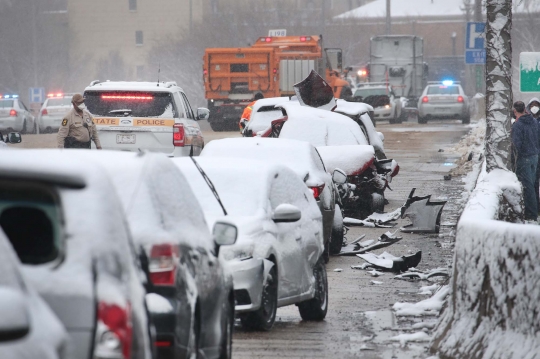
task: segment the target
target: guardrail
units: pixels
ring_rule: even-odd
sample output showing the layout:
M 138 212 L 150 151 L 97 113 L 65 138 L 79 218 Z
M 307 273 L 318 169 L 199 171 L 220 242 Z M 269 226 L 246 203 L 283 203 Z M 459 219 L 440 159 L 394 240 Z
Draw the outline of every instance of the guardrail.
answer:
M 540 226 L 511 223 L 520 219 L 522 213 L 521 186 L 514 173 L 496 169 L 488 174 L 484 169 L 458 223 L 457 230 L 451 292 L 433 339 L 431 350 L 442 359 L 513 359 L 538 358 L 540 351 Z

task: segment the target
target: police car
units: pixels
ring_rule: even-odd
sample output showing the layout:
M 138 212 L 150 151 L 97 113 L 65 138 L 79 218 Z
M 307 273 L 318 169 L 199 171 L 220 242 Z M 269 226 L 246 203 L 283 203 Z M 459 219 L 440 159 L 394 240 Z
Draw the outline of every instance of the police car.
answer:
M 62 120 L 67 113 L 74 107 L 71 102 L 73 94 L 56 93 L 54 94 L 47 94 L 47 98 L 41 107 L 37 122 L 40 133 L 51 133 L 58 130 L 61 126 Z
M 36 133 L 36 126 L 35 119 L 28 109 L 20 99 L 18 95 L 0 95 L 0 131 L 5 133 L 9 132 Z
M 430 82 L 424 90 L 418 102 L 418 123 L 424 124 L 433 119 L 461 119 L 462 123 L 466 124 L 470 123 L 469 104 L 469 99 L 465 94 L 459 82 L 455 82 L 451 80 L 446 80 L 441 82 Z
M 107 82 L 94 81 L 84 91 L 85 103 L 88 110 L 94 117 L 94 121 L 97 127 L 102 148 L 112 150 L 135 151 L 145 150 L 165 153 L 171 157 L 198 155 L 204 146 L 204 139 L 197 121 L 207 119 L 209 115 L 209 110 L 205 108 L 200 108 L 194 113 L 184 92 L 175 82 Z

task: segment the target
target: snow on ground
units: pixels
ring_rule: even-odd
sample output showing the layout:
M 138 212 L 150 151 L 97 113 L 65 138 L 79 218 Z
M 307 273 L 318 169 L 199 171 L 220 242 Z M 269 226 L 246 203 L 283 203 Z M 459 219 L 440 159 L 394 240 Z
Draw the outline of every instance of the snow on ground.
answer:
M 442 309 L 445 299 L 449 292 L 449 286 L 444 286 L 436 292 L 434 296 L 425 300 L 421 301 L 417 303 L 401 303 L 399 302 L 394 304 L 393 308 L 397 316 L 414 316 L 433 315 L 437 315 L 440 310 Z

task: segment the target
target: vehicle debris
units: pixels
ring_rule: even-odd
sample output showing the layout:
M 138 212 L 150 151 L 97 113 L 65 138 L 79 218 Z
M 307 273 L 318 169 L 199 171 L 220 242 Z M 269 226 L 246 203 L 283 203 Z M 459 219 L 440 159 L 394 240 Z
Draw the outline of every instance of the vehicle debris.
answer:
M 452 179 L 452 175 L 450 174 L 446 175 L 443 176 L 444 180 L 448 181 Z
M 341 272 L 344 270 L 340 268 L 337 268 L 332 271 L 337 272 Z
M 370 280 L 370 284 L 375 285 L 380 285 L 384 283 L 380 281 Z
M 351 269 L 364 270 L 368 268 L 372 267 L 371 263 L 363 263 L 360 265 L 353 265 L 352 264 Z
M 395 234 L 397 231 L 393 233 L 387 232 L 380 236 L 377 241 L 371 241 L 359 242 L 360 238 L 354 241 L 350 244 L 342 248 L 342 251 L 337 255 L 346 255 L 350 256 L 365 253 L 377 249 L 383 248 L 391 245 L 396 243 L 402 239 L 402 237 L 396 237 Z
M 399 208 L 394 211 L 389 213 L 374 213 L 369 216 L 365 219 L 365 221 L 370 222 L 381 225 L 397 220 L 401 217 L 401 208 Z
M 401 219 L 406 217 L 411 220 L 412 224 L 406 226 L 401 228 L 401 232 L 412 233 L 439 233 L 442 210 L 447 201 L 431 201 L 431 195 L 425 196 L 414 196 L 415 188 L 413 188 L 410 193 L 408 198 L 401 210 Z
M 395 276 L 394 279 L 405 279 L 403 280 L 411 279 L 428 280 L 433 277 L 448 277 L 450 272 L 445 268 L 439 268 L 428 271 L 428 272 L 416 270 L 414 271 L 408 271 L 399 275 Z
M 313 69 L 308 76 L 302 81 L 293 86 L 296 95 L 301 105 L 332 111 L 337 106 L 333 90 L 331 86 L 316 72 Z
M 366 272 L 370 274 L 371 274 L 372 277 L 378 277 L 384 274 L 384 273 L 378 271 L 374 269 L 373 270 Z
M 384 270 L 391 270 L 397 272 L 402 272 L 417 266 L 421 260 L 421 256 L 422 252 L 418 250 L 415 254 L 407 256 L 397 257 L 387 252 L 384 252 L 380 255 L 376 255 L 372 253 L 357 254 L 357 256 L 372 264 L 376 268 L 380 268 Z

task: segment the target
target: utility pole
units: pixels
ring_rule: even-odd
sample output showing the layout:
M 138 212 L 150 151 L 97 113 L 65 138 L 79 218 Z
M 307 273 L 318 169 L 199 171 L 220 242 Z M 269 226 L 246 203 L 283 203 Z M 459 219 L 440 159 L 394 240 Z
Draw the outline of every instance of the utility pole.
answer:
M 321 0 L 321 34 L 324 35 L 325 35 L 326 27 L 326 2 L 325 0 Z
M 513 105 L 512 84 L 512 52 L 511 39 L 512 17 L 512 0 L 487 0 L 486 49 L 486 127 L 485 146 L 486 168 L 488 172 L 497 169 L 511 169 L 511 142 L 510 138 L 511 122 L 511 110 Z
M 483 21 L 482 10 L 482 0 L 475 0 L 474 9 L 474 18 L 476 22 L 481 22 Z
M 390 35 L 391 33 L 391 0 L 386 0 L 386 35 Z
M 33 55 L 32 55 L 34 82 L 34 87 L 38 87 L 38 81 L 37 56 L 38 58 L 37 49 L 37 16 L 38 14 L 37 1 L 33 1 L 31 6 L 32 6 L 32 48 Z
M 189 31 L 191 37 L 193 30 L 193 0 L 189 0 Z

